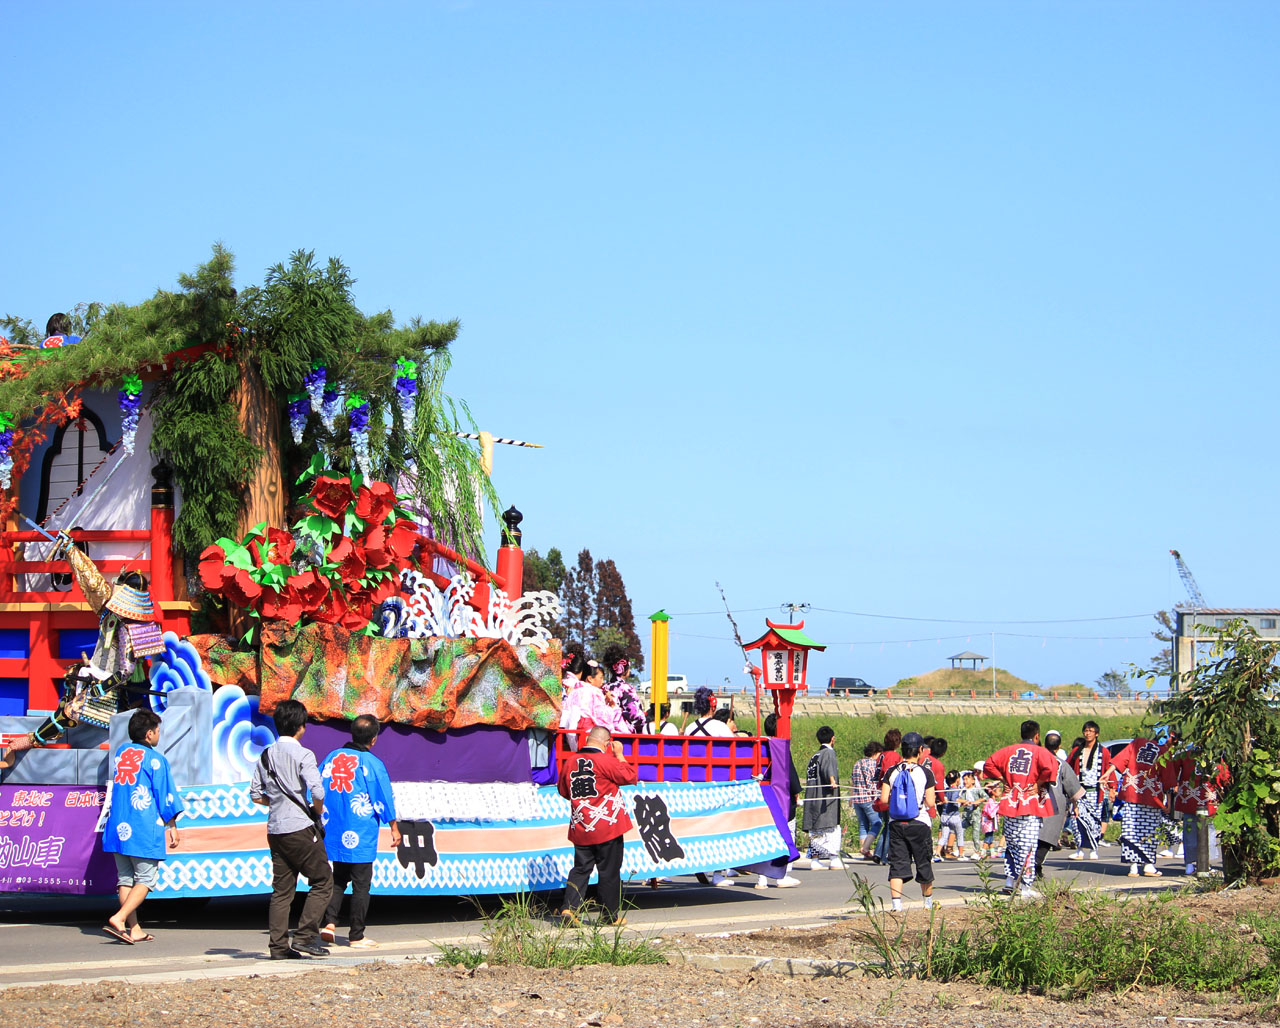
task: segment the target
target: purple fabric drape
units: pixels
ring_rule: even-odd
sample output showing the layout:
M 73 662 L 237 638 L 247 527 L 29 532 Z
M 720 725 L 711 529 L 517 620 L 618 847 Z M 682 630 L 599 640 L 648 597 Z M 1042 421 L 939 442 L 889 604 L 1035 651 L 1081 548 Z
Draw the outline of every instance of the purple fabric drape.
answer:
M 431 730 L 395 724 L 384 724 L 372 752 L 386 764 L 391 781 L 530 782 L 532 775 L 526 733 L 495 726 L 472 726 L 443 733 Z M 308 724 L 301 743 L 312 751 L 320 763 L 331 752 L 350 741 L 350 723 L 345 721 Z
M 785 840 L 789 855 L 744 866 L 739 869 L 772 878 L 782 878 L 786 873 L 787 864 L 800 856 L 794 845 L 794 837 L 788 826 L 787 812 L 789 808 L 791 759 L 789 740 L 771 737 L 768 742 L 769 771 L 767 777 L 761 784 L 762 792 L 780 835 Z

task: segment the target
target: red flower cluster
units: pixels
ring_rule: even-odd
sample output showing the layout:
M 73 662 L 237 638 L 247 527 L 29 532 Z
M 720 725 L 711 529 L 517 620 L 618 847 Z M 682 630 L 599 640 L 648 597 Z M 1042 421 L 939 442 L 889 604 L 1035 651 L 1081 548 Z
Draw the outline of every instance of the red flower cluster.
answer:
M 320 475 L 315 480 L 308 498 L 313 511 L 332 522 L 323 566 L 286 576 L 271 567 L 290 565 L 296 544 L 294 535 L 275 527 L 250 536 L 238 545 L 224 538 L 201 553 L 199 572 L 206 590 L 225 597 L 231 604 L 258 612 L 262 618 L 297 623 L 310 621 L 338 625 L 355 631 L 366 627 L 378 605 L 398 592 L 400 570 L 416 566 L 417 525 L 393 514 L 396 500 L 393 488 L 385 482 L 372 482 L 353 491 L 350 479 Z M 365 524 L 362 532 L 355 536 L 340 533 L 349 512 Z

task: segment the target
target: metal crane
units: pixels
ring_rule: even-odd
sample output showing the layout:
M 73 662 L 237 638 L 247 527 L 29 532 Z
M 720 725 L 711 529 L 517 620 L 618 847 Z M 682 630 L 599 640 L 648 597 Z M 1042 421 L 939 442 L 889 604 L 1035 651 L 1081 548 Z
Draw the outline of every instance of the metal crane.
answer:
M 1190 600 L 1190 604 L 1176 604 L 1175 608 L 1196 610 L 1206 608 L 1207 605 L 1199 589 L 1192 573 L 1178 551 L 1170 549 L 1169 553 L 1173 556 L 1181 580 Z

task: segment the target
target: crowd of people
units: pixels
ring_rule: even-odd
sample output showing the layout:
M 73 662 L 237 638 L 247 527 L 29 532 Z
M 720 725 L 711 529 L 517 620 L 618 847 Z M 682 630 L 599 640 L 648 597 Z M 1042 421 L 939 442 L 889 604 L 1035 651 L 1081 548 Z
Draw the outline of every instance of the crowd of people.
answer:
M 1001 894 L 1034 898 L 1046 857 L 1070 840 L 1072 860 L 1100 859 L 1105 823 L 1119 819 L 1121 856 L 1130 877 L 1159 877 L 1158 857 L 1182 857 L 1187 875 L 1197 870 L 1198 814 L 1214 814 L 1217 793 L 1227 781 L 1225 765 L 1209 778 L 1199 775 L 1193 758 L 1166 759 L 1177 737 L 1132 739 L 1112 754 L 1100 740 L 1098 723 L 1088 720 L 1068 750 L 1057 731 L 1042 732 L 1037 721 L 1023 721 L 1019 739 L 969 768 L 946 770 L 947 739 L 891 728 L 881 740 L 868 740 L 850 773 L 848 797 L 859 839 L 857 848 L 846 856 L 840 806 L 843 799 L 832 727 L 824 726 L 815 734 L 820 747 L 808 762 L 804 785 L 802 826 L 809 836 L 808 851 L 793 867 L 815 870 L 843 868 L 846 859 L 887 865 L 893 906 L 901 909 L 903 883 L 913 877 L 920 885 L 925 905 L 930 906 L 935 862 L 1003 859 L 1005 876 Z

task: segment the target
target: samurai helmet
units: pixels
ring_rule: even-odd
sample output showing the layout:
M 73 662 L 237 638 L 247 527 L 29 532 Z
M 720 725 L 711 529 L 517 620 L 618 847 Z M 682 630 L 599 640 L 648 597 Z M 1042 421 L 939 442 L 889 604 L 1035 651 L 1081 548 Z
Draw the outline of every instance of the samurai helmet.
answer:
M 110 597 L 105 605 L 106 609 L 128 621 L 143 622 L 154 622 L 156 618 L 150 594 L 146 589 L 146 580 L 136 573 L 122 574 L 115 584 Z M 142 587 L 138 588 L 128 582 L 139 582 Z

